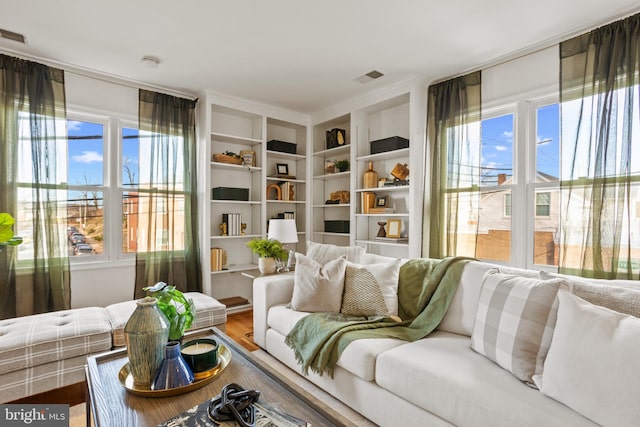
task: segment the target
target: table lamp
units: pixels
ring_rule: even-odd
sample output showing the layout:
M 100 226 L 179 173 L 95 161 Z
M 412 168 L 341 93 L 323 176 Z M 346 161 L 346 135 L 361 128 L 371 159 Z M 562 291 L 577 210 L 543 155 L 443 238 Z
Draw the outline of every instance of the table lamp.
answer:
M 298 240 L 296 224 L 294 219 L 271 219 L 269 222 L 268 239 L 278 240 L 281 244 L 282 242 L 284 249 L 288 243 L 297 243 Z M 280 270 L 285 272 L 290 271 L 294 263 L 294 253 L 293 249 L 289 249 L 288 253 L 289 253 L 287 265 Z

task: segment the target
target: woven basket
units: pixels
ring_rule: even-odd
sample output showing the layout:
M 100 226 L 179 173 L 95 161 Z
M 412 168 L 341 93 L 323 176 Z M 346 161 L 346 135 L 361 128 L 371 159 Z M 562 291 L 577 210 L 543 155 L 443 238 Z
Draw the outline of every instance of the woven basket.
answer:
M 241 165 L 243 162 L 242 158 L 239 158 L 220 153 L 216 153 L 214 154 L 213 155 L 213 161 L 215 162 L 226 163 L 230 164 Z

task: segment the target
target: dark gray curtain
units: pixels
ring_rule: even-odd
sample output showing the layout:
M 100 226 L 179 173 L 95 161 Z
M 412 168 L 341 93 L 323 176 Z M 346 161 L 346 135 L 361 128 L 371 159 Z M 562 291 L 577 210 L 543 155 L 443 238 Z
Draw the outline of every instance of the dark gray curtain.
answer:
M 136 256 L 136 279 L 134 297 L 139 298 L 146 295 L 142 288 L 163 281 L 184 292 L 202 290 L 202 278 L 198 237 L 196 170 L 196 132 L 195 127 L 196 101 L 148 91 L 139 90 L 140 168 L 138 230 L 138 250 Z
M 430 187 L 426 186 L 429 192 L 424 199 L 428 201 L 426 208 L 430 217 L 429 226 L 425 228 L 430 237 L 424 242 L 423 249 L 425 256 L 436 258 L 458 255 L 474 256 L 475 252 L 479 204 L 480 162 L 481 145 L 480 141 L 481 111 L 481 72 L 480 71 L 429 86 L 428 105 L 427 132 L 431 163 Z M 468 219 L 476 217 L 475 224 Z
M 66 240 L 66 196 L 65 184 L 67 180 L 66 159 L 66 110 L 63 71 L 40 64 L 0 54 L 0 186 L 0 212 L 7 212 L 13 215 L 22 230 L 30 233 L 30 238 L 23 243 L 30 247 L 21 254 L 20 261 L 26 269 L 20 275 L 18 284 L 15 269 L 19 247 L 5 248 L 0 254 L 0 318 L 11 318 L 17 315 L 39 313 L 70 308 L 70 287 L 69 264 Z
M 561 153 L 561 187 L 562 213 L 561 222 L 560 271 L 587 277 L 640 279 L 640 239 L 637 222 L 640 217 L 640 109 L 637 104 L 640 97 L 640 14 L 602 27 L 562 43 L 560 47 L 561 115 L 562 146 Z

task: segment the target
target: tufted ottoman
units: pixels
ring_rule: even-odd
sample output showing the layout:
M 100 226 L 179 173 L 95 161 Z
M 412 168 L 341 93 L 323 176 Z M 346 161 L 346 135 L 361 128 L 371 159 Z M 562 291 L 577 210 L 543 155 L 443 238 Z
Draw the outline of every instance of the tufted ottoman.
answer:
M 8 402 L 39 393 L 84 381 L 84 367 L 88 355 L 110 350 L 112 346 L 111 333 L 111 324 L 104 308 L 90 307 L 33 315 L 0 321 L 0 398 L 0 403 Z
M 226 306 L 215 299 L 202 293 L 194 292 L 188 292 L 184 295 L 193 301 L 196 311 L 196 317 L 189 331 L 209 328 L 214 326 L 223 331 L 225 330 L 226 318 Z M 124 334 L 124 326 L 135 309 L 137 305 L 135 300 L 132 300 L 110 305 L 105 308 L 112 327 L 113 347 L 121 347 L 126 345 Z

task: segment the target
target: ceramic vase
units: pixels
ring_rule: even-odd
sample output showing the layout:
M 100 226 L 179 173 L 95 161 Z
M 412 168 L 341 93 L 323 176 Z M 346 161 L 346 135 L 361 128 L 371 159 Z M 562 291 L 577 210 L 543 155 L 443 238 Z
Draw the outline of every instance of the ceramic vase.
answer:
M 271 257 L 260 257 L 258 261 L 259 262 L 258 267 L 259 267 L 259 271 L 263 274 L 271 274 L 275 273 L 276 269 L 276 263 L 275 258 Z
M 194 375 L 181 354 L 181 344 L 177 341 L 171 341 L 164 346 L 164 358 L 156 374 L 152 387 L 153 390 L 161 390 L 182 387 L 192 383 L 194 379 Z
M 146 297 L 137 301 L 137 307 L 126 323 L 124 330 L 130 369 L 134 382 L 134 387 L 142 389 L 150 389 L 153 380 L 158 369 L 164 358 L 164 349 L 168 339 L 170 323 L 164 314 L 158 307 L 156 298 Z

